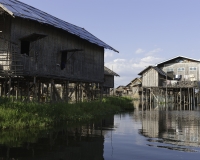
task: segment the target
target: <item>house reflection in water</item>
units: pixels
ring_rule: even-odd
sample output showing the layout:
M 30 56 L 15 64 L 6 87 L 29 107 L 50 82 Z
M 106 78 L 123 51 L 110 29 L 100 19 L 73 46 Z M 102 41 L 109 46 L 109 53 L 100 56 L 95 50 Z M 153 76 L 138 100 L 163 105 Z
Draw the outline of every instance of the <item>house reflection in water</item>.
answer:
M 162 142 L 158 144 L 160 145 L 162 143 L 170 145 L 185 146 L 199 147 L 200 145 L 200 115 L 198 111 L 185 111 L 187 110 L 181 111 L 173 110 L 169 111 L 159 110 L 153 110 L 149 111 L 147 110 L 145 111 L 140 111 L 140 114 L 142 114 L 142 128 L 140 132 L 143 136 L 148 137 L 149 137 L 148 141 L 153 142 Z
M 75 160 L 79 159 L 86 160 L 103 160 L 104 145 L 104 135 L 113 127 L 114 123 L 114 116 L 102 120 L 101 121 L 82 126 L 68 126 L 64 128 L 55 128 L 48 130 L 40 131 L 36 130 L 28 131 L 25 130 L 13 132 L 0 132 L 0 159 L 8 159 L 10 158 L 24 160 L 30 159 L 35 160 L 40 160 L 44 159 L 53 160 L 62 160 L 66 159 Z

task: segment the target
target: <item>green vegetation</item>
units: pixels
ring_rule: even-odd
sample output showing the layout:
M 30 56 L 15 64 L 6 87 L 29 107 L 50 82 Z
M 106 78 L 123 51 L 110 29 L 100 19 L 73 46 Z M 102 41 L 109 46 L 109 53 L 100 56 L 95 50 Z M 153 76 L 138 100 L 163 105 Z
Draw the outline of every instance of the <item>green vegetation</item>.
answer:
M 27 103 L 18 101 L 12 102 L 9 99 L 3 98 L 0 99 L 0 129 L 18 129 L 23 128 L 40 127 L 44 127 L 53 125 L 58 124 L 62 122 L 71 121 L 75 122 L 79 121 L 83 122 L 93 120 L 124 110 L 129 109 L 133 109 L 132 100 L 128 98 L 122 97 L 107 97 L 103 98 L 102 102 L 97 101 L 91 102 L 85 102 L 73 104 L 61 103 L 31 103 L 32 102 Z

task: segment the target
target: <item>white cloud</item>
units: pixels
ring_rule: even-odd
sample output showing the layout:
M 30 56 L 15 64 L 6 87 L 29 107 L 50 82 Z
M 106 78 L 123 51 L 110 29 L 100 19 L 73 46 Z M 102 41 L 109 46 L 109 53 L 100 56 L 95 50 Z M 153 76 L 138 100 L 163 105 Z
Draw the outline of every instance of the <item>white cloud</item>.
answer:
M 148 56 L 141 59 L 142 62 L 153 63 L 154 63 L 154 64 L 160 61 L 160 58 L 155 57 L 151 56 Z
M 105 67 L 106 66 L 121 76 L 119 77 L 115 77 L 115 87 L 119 86 L 120 85 L 126 85 L 132 80 L 137 77 L 139 77 L 138 73 L 142 71 L 145 68 L 150 65 L 154 65 L 159 62 L 163 60 L 162 58 L 155 57 L 151 56 L 147 56 L 140 59 L 116 59 L 112 61 L 105 63 Z
M 113 51 L 109 50 L 105 50 L 104 55 L 105 58 L 112 57 L 113 57 Z
M 124 59 L 115 59 L 114 62 L 117 62 L 121 63 L 127 61 Z
M 163 51 L 161 48 L 157 48 L 153 50 L 148 52 L 146 55 L 154 55 L 156 53 Z
M 140 54 L 145 52 L 146 51 L 140 48 L 138 48 L 135 52 L 136 54 Z

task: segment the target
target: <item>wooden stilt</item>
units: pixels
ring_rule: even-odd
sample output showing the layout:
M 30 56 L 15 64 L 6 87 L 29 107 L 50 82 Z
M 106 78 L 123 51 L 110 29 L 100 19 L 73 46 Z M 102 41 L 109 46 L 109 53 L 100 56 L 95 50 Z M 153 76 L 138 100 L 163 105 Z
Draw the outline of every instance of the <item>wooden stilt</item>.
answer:
M 50 89 L 50 102 L 53 102 L 53 80 L 51 80 Z
M 67 81 L 66 86 L 66 100 L 67 104 L 69 101 L 68 97 L 69 91 L 69 81 Z
M 19 90 L 19 78 L 17 78 L 17 82 L 16 93 L 16 100 L 18 100 Z
M 29 102 L 30 98 L 29 83 L 28 81 L 27 83 L 27 102 Z
M 46 95 L 45 102 L 48 102 L 49 100 L 49 83 L 47 83 L 46 86 L 47 86 L 47 90 Z
M 143 110 L 144 105 L 143 107 L 144 104 L 143 103 L 143 95 L 144 97 L 143 92 L 143 86 L 142 88 L 142 112 Z
M 65 86 L 65 84 L 61 84 L 60 88 L 61 86 L 60 91 L 60 96 L 63 101 L 63 93 Z
M 8 97 L 10 100 L 11 87 L 11 77 L 9 77 L 9 84 L 8 93 Z
M 2 98 L 3 88 L 3 83 L 1 81 L 1 85 L 0 88 L 1 86 L 0 91 L 0 95 Z
M 189 107 L 189 111 L 191 106 L 190 95 L 190 88 L 188 88 L 188 101 L 189 105 L 188 103 Z
M 80 84 L 80 97 L 82 103 L 83 101 L 83 92 L 82 81 Z
M 193 88 L 193 107 L 195 108 L 196 107 L 195 98 L 195 88 Z
M 150 111 L 151 109 L 152 99 L 151 92 L 151 88 L 149 89 L 150 95 Z
M 182 102 L 182 88 L 180 88 L 180 106 Z
M 77 104 L 77 85 L 76 83 L 75 90 L 75 100 Z
M 38 102 L 40 102 L 41 94 L 41 83 L 42 82 L 38 81 Z
M 34 83 L 34 90 L 33 97 L 33 101 L 36 101 L 37 94 L 36 91 L 37 84 L 36 81 L 36 77 L 34 75 L 33 85 Z

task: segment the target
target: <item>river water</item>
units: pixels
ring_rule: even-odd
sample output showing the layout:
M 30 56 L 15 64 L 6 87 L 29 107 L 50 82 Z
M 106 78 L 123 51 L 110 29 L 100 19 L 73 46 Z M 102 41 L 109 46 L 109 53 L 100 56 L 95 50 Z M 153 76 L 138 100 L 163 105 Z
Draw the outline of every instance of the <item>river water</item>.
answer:
M 133 112 L 120 113 L 102 120 L 82 125 L 78 124 L 66 124 L 63 126 L 51 128 L 43 130 L 30 130 L 8 131 L 0 132 L 0 159 L 25 160 L 105 160 L 183 160 L 200 160 L 200 114 L 199 107 L 194 107 L 190 110 L 182 109 L 184 107 L 166 107 L 158 106 L 142 110 L 141 105 L 136 106 L 136 110 Z

